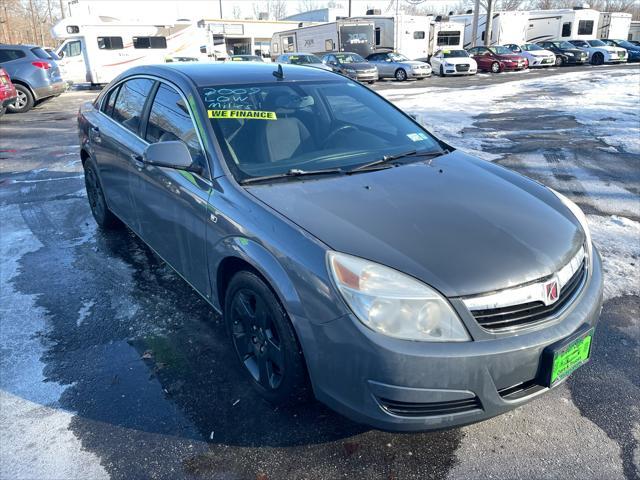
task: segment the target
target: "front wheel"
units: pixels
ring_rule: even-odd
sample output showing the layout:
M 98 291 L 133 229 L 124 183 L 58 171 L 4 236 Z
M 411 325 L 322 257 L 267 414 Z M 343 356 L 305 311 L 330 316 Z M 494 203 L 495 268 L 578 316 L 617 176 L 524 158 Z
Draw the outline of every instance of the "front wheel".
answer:
M 604 62 L 604 55 L 602 54 L 603 53 L 597 52 L 593 54 L 591 62 L 594 65 L 602 65 Z
M 439 70 L 439 74 L 441 77 L 445 77 L 444 67 L 441 65 Z
M 8 106 L 8 111 L 15 113 L 26 113 L 34 107 L 35 101 L 33 96 L 29 88 L 23 85 L 19 84 L 14 84 L 17 92 L 17 97 L 14 103 Z
M 563 66 L 564 62 L 564 61 L 563 57 L 557 56 L 555 60 L 555 65 L 556 67 L 560 67 Z
M 397 70 L 396 69 L 395 76 L 396 80 L 399 81 L 405 81 L 407 78 L 407 74 L 405 70 L 401 68 Z
M 293 405 L 307 400 L 309 395 L 308 381 L 302 352 L 286 313 L 274 294 L 261 278 L 249 271 L 240 271 L 232 278 L 225 296 L 224 319 L 237 357 L 244 372 L 257 392 L 264 398 L 272 403 L 282 405 Z
M 499 73 L 500 71 L 500 64 L 497 62 L 493 62 L 491 65 L 491 72 L 494 73 Z

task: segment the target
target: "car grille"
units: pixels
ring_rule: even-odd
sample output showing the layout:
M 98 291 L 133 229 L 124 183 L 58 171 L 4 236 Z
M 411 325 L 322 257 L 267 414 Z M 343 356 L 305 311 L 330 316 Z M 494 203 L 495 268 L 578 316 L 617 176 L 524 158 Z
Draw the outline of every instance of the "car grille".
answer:
M 443 415 L 457 414 L 482 409 L 480 400 L 475 395 L 473 398 L 441 402 L 418 403 L 397 401 L 383 398 L 378 398 L 380 405 L 387 411 L 395 415 L 409 417 L 419 417 Z
M 469 70 L 470 66 L 469 64 L 457 64 L 456 67 L 456 71 L 459 72 L 465 72 Z
M 581 264 L 577 270 L 562 288 L 557 300 L 552 305 L 545 305 L 542 301 L 537 301 L 502 307 L 489 309 L 477 310 L 470 311 L 477 321 L 483 328 L 494 331 L 504 329 L 522 328 L 554 316 L 570 303 L 575 294 L 580 288 L 586 276 L 587 272 L 584 258 Z
M 527 381 L 519 383 L 502 389 L 498 390 L 499 395 L 503 398 L 507 400 L 517 400 L 534 394 L 546 388 L 538 383 L 535 379 Z

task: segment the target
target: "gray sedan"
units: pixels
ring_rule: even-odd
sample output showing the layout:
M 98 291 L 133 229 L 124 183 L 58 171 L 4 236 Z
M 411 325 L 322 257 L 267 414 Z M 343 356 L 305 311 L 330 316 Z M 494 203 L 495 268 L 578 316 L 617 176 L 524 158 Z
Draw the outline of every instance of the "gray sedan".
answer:
M 275 63 L 281 63 L 297 65 L 303 65 L 318 68 L 329 71 L 334 70 L 329 66 L 324 64 L 316 55 L 305 53 L 288 53 L 280 55 L 276 58 Z
M 236 64 L 170 64 L 132 68 L 115 79 L 93 102 L 82 105 L 78 116 L 81 154 L 89 204 L 96 222 L 105 230 L 126 225 L 183 277 L 223 317 L 238 365 L 251 385 L 270 402 L 289 405 L 314 397 L 354 420 L 389 430 L 431 430 L 476 422 L 509 411 L 560 384 L 587 360 L 602 303 L 602 266 L 583 212 L 565 196 L 500 166 L 473 157 L 447 145 L 378 94 L 348 78 L 308 67 L 240 62 Z
M 356 53 L 348 52 L 343 52 L 339 53 L 331 53 L 323 56 L 322 61 L 334 71 L 342 74 L 360 82 L 366 82 L 372 85 L 379 77 L 377 67 L 366 60 Z
M 413 78 L 419 80 L 429 77 L 432 72 L 431 66 L 427 63 L 409 60 L 408 58 L 401 54 L 393 52 L 382 52 L 372 54 L 367 57 L 368 61 L 376 66 L 379 74 L 379 78 L 394 78 L 399 81 L 402 81 Z

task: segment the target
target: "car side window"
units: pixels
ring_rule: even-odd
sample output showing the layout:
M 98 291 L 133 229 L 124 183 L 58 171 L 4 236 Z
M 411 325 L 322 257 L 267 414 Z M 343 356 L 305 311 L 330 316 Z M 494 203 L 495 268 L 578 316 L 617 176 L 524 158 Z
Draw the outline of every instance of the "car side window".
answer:
M 144 78 L 137 78 L 123 82 L 114 105 L 114 110 L 112 116 L 113 119 L 134 133 L 138 134 L 140 124 L 144 105 L 153 84 L 152 80 Z
M 186 144 L 190 152 L 194 162 L 206 171 L 208 166 L 200 144 L 195 125 L 183 98 L 174 88 L 165 84 L 160 84 L 151 108 L 146 130 L 145 139 L 151 143 L 180 140 Z
M 20 50 L 10 49 L 2 49 L 0 52 L 0 62 L 6 62 L 16 60 L 21 58 L 25 58 L 26 54 Z
M 107 93 L 102 105 L 102 112 L 109 116 L 112 116 L 115 102 L 117 97 L 118 92 L 120 88 L 120 84 Z

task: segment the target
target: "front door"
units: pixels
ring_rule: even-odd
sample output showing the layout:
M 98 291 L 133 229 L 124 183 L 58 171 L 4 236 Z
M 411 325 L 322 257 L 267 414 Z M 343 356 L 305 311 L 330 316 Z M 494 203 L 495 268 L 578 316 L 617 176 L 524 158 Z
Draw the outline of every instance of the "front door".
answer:
M 87 75 L 87 66 L 84 59 L 84 47 L 82 39 L 73 39 L 65 42 L 62 47 L 58 49 L 57 54 L 63 58 L 57 62 L 60 69 L 63 80 L 75 83 L 83 83 L 88 82 Z
M 144 137 L 148 143 L 181 140 L 187 145 L 194 161 L 203 171 L 199 174 L 186 171 L 138 163 L 135 167 L 134 182 L 138 221 L 141 227 L 141 236 L 153 249 L 196 289 L 205 296 L 210 292 L 206 258 L 205 238 L 206 222 L 210 217 L 207 207 L 210 194 L 209 171 L 208 163 L 200 142 L 190 110 L 184 98 L 175 87 L 166 83 L 159 83 L 149 111 Z

